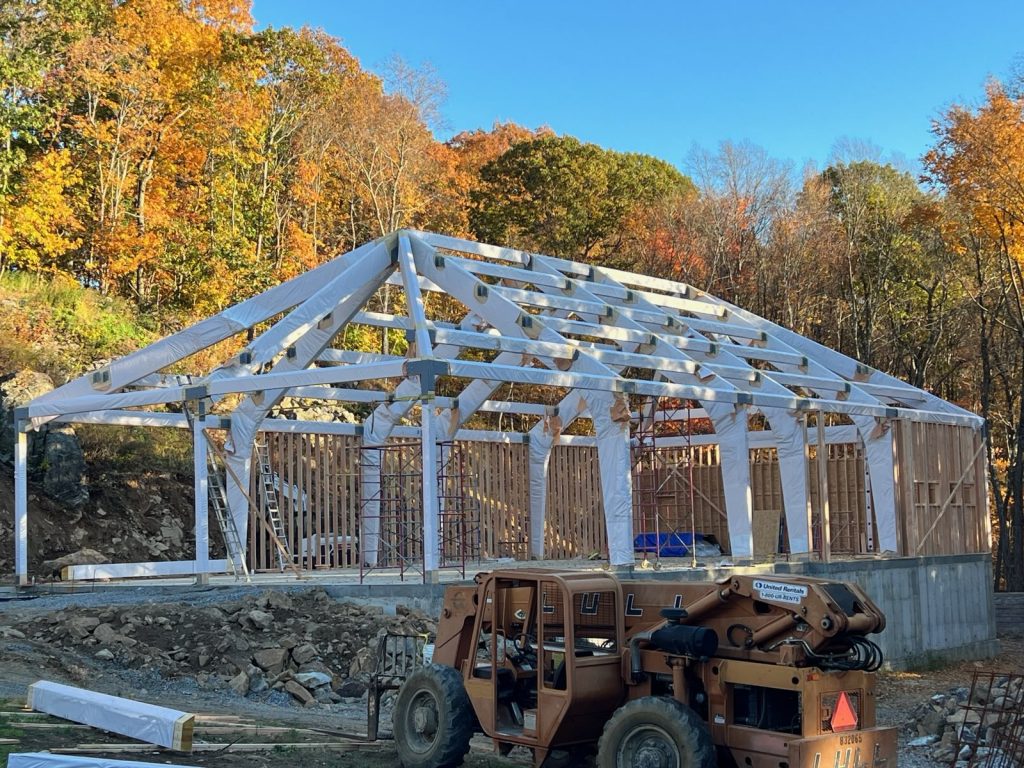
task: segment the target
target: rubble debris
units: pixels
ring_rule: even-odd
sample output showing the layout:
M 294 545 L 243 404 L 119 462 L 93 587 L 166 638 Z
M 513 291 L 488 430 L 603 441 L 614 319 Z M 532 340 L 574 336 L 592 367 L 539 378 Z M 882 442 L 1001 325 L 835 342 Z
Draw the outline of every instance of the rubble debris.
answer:
M 924 749 L 931 759 L 961 768 L 972 766 L 1009 766 L 1024 755 L 1024 676 L 986 672 L 978 672 L 971 687 L 958 687 L 933 696 L 914 713 L 912 724 L 917 737 L 908 742 L 908 746 Z
M 437 631 L 434 620 L 421 613 L 400 608 L 395 615 L 386 615 L 380 607 L 334 601 L 321 587 L 293 592 L 269 591 L 211 605 L 151 604 L 66 610 L 10 622 L 3 632 L 18 633 L 67 655 L 78 652 L 92 663 L 157 674 L 164 679 L 193 678 L 202 690 L 219 690 L 260 702 L 307 707 L 329 705 L 364 696 L 374 668 L 379 639 L 388 633 L 420 635 Z
M 30 709 L 179 751 L 191 751 L 195 716 L 189 713 L 47 681 L 38 681 L 28 687 L 27 705 Z

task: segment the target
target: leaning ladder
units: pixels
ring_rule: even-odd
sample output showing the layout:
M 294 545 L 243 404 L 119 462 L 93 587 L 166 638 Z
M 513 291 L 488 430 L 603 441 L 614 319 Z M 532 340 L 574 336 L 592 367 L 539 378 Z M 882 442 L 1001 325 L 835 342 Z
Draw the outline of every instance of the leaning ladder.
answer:
M 251 580 L 242 543 L 233 517 L 228 509 L 226 491 L 221 473 L 214 460 L 214 453 L 208 449 L 208 459 L 209 499 L 225 542 L 229 569 L 237 580 L 243 574 L 247 582 Z
M 260 485 L 263 501 L 263 511 L 270 528 L 280 544 L 276 549 L 279 564 L 282 571 L 293 565 L 291 553 L 289 549 L 286 529 L 281 515 L 274 475 L 270 463 L 268 443 L 259 439 L 255 444 L 257 458 L 260 475 Z
M 208 441 L 206 453 L 208 476 L 208 501 L 214 512 L 225 546 L 227 563 L 230 571 L 236 579 L 243 575 L 247 581 L 252 581 L 246 562 L 245 552 L 233 517 L 228 508 L 225 484 L 219 467 L 216 462 L 216 456 L 212 445 Z M 194 431 L 194 416 L 191 409 L 187 405 L 183 408 L 190 430 Z

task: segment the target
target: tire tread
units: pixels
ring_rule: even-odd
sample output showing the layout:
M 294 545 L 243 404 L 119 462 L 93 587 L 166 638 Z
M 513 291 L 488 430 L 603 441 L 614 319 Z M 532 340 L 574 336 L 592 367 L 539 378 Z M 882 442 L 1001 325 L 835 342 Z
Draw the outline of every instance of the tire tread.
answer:
M 615 763 L 618 742 L 628 731 L 628 722 L 640 715 L 645 721 L 649 718 L 663 718 L 667 724 L 675 725 L 692 758 L 692 762 L 687 763 L 683 754 L 681 768 L 715 768 L 717 764 L 716 750 L 706 723 L 689 707 L 673 698 L 665 696 L 646 696 L 626 703 L 617 710 L 608 721 L 598 744 L 597 768 L 619 768 Z
M 454 768 L 462 764 L 469 750 L 476 720 L 474 711 L 460 675 L 453 667 L 437 664 L 429 664 L 418 669 L 402 684 L 392 715 L 393 728 L 400 760 L 404 768 Z M 435 686 L 443 703 L 438 732 L 442 742 L 427 755 L 420 755 L 403 749 L 399 716 L 415 691 L 431 685 Z

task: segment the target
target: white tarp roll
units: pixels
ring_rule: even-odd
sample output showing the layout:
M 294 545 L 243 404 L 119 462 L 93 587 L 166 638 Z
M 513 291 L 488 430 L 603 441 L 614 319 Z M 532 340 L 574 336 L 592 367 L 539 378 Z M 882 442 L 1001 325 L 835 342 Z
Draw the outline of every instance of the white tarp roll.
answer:
M 158 763 L 116 760 L 107 758 L 98 758 L 59 754 L 41 753 L 18 753 L 9 755 L 7 764 L 8 768 L 152 768 L 167 765 L 164 763 Z M 178 768 L 197 768 L 194 766 L 183 766 L 179 765 Z
M 195 715 L 189 713 L 47 681 L 39 681 L 30 685 L 28 689 L 27 704 L 30 709 L 178 751 L 191 751 Z
M 606 392 L 585 392 L 583 396 L 590 412 L 598 442 L 598 457 L 610 566 L 634 565 L 632 482 L 630 451 L 629 406 L 624 396 Z
M 806 455 L 804 430 L 798 418 L 784 409 L 760 408 L 761 412 L 768 419 L 776 444 L 787 533 L 790 553 L 803 553 L 811 551 L 808 537 L 807 514 L 808 494 L 807 481 L 808 464 Z
M 705 405 L 719 440 L 720 469 L 722 474 L 732 558 L 749 559 L 753 557 L 752 507 L 747 416 L 746 408 L 716 403 L 706 403 Z
M 546 515 L 549 465 L 553 440 L 551 434 L 545 430 L 531 432 L 528 447 L 529 509 L 530 530 L 528 531 L 530 556 L 543 560 L 545 553 L 545 525 Z
M 872 417 L 852 417 L 861 435 L 865 451 L 865 459 L 869 474 L 872 503 L 877 525 L 876 532 L 879 551 L 895 553 L 899 551 L 897 531 L 897 518 L 895 506 L 895 478 L 893 433 L 890 427 L 882 424 Z

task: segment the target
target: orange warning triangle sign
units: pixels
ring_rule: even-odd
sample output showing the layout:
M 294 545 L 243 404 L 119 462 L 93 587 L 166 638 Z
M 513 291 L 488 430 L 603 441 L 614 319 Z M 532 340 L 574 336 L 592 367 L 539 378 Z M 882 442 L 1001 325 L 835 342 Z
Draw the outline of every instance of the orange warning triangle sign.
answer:
M 846 692 L 842 691 L 839 695 L 834 712 L 830 721 L 831 727 L 833 732 L 852 730 L 856 728 L 858 724 L 858 716 Z

